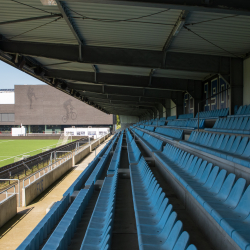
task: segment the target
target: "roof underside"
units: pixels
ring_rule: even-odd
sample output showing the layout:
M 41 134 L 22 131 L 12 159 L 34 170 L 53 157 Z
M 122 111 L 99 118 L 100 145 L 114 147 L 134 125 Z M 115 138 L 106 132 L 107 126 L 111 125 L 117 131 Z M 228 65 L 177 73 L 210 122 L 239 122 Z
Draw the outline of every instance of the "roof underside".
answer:
M 232 5 L 223 0 L 216 0 L 210 5 L 197 0 L 183 1 L 177 1 L 178 5 L 172 0 L 160 1 L 121 1 L 117 0 L 109 1 L 105 0 L 91 1 L 86 0 L 48 1 L 57 5 L 43 5 L 40 0 L 0 0 L 0 59 L 85 102 L 107 113 L 140 116 L 157 108 L 159 104 L 165 105 L 165 99 L 173 99 L 177 92 L 188 92 L 193 96 L 197 85 L 201 85 L 203 80 L 217 74 L 227 76 L 230 72 L 230 58 L 237 58 L 242 60 L 248 55 L 250 46 L 250 7 L 248 1 L 241 1 L 242 6 Z

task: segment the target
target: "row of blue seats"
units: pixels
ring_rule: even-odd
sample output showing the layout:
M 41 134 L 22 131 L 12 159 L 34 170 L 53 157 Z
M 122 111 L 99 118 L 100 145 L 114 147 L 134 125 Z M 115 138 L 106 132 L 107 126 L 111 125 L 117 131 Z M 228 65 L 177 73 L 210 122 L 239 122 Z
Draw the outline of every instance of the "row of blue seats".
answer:
M 164 142 L 146 133 L 143 134 L 143 136 L 140 136 L 140 135 L 136 133 L 139 137 L 144 143 L 148 150 L 152 152 L 158 151 L 162 151 L 163 143 Z
M 61 200 L 62 201 L 57 201 L 50 210 L 45 216 L 32 231 L 26 238 L 19 246 L 16 250 L 34 250 L 39 249 L 44 240 L 46 239 L 60 219 L 63 214 L 68 207 L 69 203 L 69 193 L 68 195 Z
M 216 121 L 213 127 L 214 128 L 206 128 L 205 130 L 209 131 L 222 132 L 231 133 L 250 134 L 250 117 L 228 117 L 230 118 L 219 119 Z
M 155 127 L 151 126 L 144 126 L 144 129 L 150 131 L 154 131 Z M 140 127 L 142 128 L 141 125 Z
M 165 128 L 157 127 L 155 130 L 156 133 L 163 135 L 169 139 L 170 139 L 170 140 L 174 138 L 175 139 L 179 139 L 179 140 L 183 139 L 183 134 L 184 134 L 183 130 L 175 129 Z
M 117 178 L 117 170 L 114 176 L 110 177 L 106 177 L 103 184 L 94 209 L 89 223 L 82 243 L 80 250 L 105 250 L 109 249 L 110 243 L 110 237 L 112 233 L 112 229 L 114 217 L 115 201 L 116 196 Z
M 179 120 L 169 121 L 167 125 L 167 126 L 172 127 L 177 127 L 187 129 L 197 129 L 198 127 L 198 119 L 190 119 L 188 120 Z M 205 127 L 205 120 L 203 119 L 199 119 L 199 128 L 202 129 Z
M 106 164 L 109 159 L 111 150 L 114 148 L 115 143 L 117 139 L 117 133 L 116 136 L 112 141 L 110 145 L 106 151 L 91 174 L 87 180 L 85 184 L 85 186 L 91 185 L 91 184 L 96 182 L 102 173 L 104 168 Z
M 157 120 L 159 121 L 155 121 L 151 124 L 154 126 L 164 126 L 165 125 L 165 121 L 161 120 Z
M 150 127 L 154 129 L 152 130 L 153 129 L 149 130 L 150 131 L 155 133 L 152 134 L 158 134 L 165 138 L 169 140 L 178 139 L 180 140 L 184 138 L 183 137 L 184 131 L 182 130 L 176 129 L 172 129 L 164 127 L 155 127 L 157 128 L 152 127 Z M 142 126 L 138 126 L 141 128 L 142 128 Z M 147 130 L 148 129 L 144 128 L 145 129 Z
M 99 161 L 99 158 L 102 157 L 105 152 L 112 141 L 110 140 L 105 146 L 97 155 L 94 159 L 87 167 L 79 176 L 72 184 L 67 190 L 64 194 L 63 196 L 67 196 L 68 192 L 71 196 L 72 195 L 74 191 L 78 190 L 82 189 L 81 188 L 88 178 L 93 170 L 96 166 Z
M 62 250 L 67 249 L 76 230 L 78 223 L 79 223 L 84 212 L 93 193 L 94 189 L 94 182 L 90 187 L 89 189 L 81 189 L 79 193 L 65 214 L 47 241 L 42 249 L 43 250 Z
M 170 120 L 175 120 L 176 118 L 176 116 L 171 116 L 167 117 L 168 122 Z
M 116 148 L 114 152 L 107 172 L 108 176 L 110 174 L 114 174 L 117 169 L 119 168 L 120 162 L 121 153 L 122 147 L 123 137 L 123 133 L 122 133 L 119 138 L 118 142 L 116 146 Z
M 241 249 L 248 250 L 250 249 L 250 197 L 250 186 L 246 187 L 246 180 L 240 177 L 236 182 L 236 175 L 231 173 L 227 175 L 227 171 L 216 166 L 214 166 L 206 161 L 169 144 L 164 147 L 164 151 L 155 153 L 155 158 L 162 163 L 162 164 L 200 204 L 203 208 L 205 213 L 208 213 L 220 226 L 238 245 Z
M 181 221 L 177 219 L 177 212 L 172 211 L 173 207 L 169 202 L 168 198 L 165 198 L 165 194 L 162 190 L 148 166 L 144 158 L 142 156 L 138 165 L 130 165 L 130 171 L 133 200 L 136 222 L 139 246 L 139 250 L 159 250 L 163 249 L 174 250 L 196 250 L 195 245 L 189 245 L 189 234 L 185 231 L 183 231 L 183 225 Z
M 250 167 L 250 143 L 248 137 L 244 137 L 232 135 L 228 135 L 212 133 L 202 132 L 192 132 L 188 140 L 189 141 L 180 141 L 180 143 L 184 144 L 191 147 L 208 153 L 236 163 L 242 165 L 246 167 Z
M 136 132 L 137 135 L 141 137 L 144 135 L 144 132 L 136 128 L 132 128 L 130 127 L 132 131 Z
M 243 105 L 245 106 L 240 106 L 240 107 L 237 112 L 234 116 L 250 116 L 250 105 Z
M 40 246 L 50 233 L 61 217 L 64 213 L 66 209 L 69 205 L 70 197 L 75 190 L 80 190 L 85 181 L 99 160 L 99 157 L 104 156 L 107 151 L 110 147 L 109 145 L 116 139 L 117 135 L 113 136 L 113 140 L 108 142 L 95 158 L 89 165 L 64 194 L 62 200 L 55 203 L 50 210 L 34 229 L 28 236 L 20 245 L 17 249 L 20 250 L 30 250 L 39 249 Z M 89 187 L 91 188 L 94 182 L 91 182 Z M 53 247 L 49 249 L 54 249 Z
M 182 114 L 178 116 L 178 119 L 188 119 L 193 118 L 193 113 L 189 113 L 187 114 Z
M 132 137 L 131 133 L 128 130 L 126 133 L 127 148 L 129 164 L 137 164 L 139 161 L 141 154 L 141 153 L 136 143 L 135 144 L 135 140 Z
M 225 109 L 214 110 L 199 112 L 199 118 L 214 118 L 227 116 L 229 112 L 229 108 L 225 108 Z M 198 118 L 198 112 L 196 115 L 196 118 Z

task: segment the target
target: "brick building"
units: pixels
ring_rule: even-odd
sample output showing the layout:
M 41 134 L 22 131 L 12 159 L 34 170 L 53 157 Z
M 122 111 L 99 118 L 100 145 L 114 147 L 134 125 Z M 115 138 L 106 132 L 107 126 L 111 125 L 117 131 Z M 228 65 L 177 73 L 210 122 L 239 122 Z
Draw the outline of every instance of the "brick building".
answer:
M 26 126 L 28 132 L 32 133 L 55 132 L 63 131 L 67 127 L 86 127 L 90 126 L 95 127 L 113 127 L 113 115 L 108 115 L 74 98 L 58 90 L 47 85 L 16 85 L 14 90 L 0 90 L 0 131 L 10 131 L 12 127 L 16 127 L 22 125 Z

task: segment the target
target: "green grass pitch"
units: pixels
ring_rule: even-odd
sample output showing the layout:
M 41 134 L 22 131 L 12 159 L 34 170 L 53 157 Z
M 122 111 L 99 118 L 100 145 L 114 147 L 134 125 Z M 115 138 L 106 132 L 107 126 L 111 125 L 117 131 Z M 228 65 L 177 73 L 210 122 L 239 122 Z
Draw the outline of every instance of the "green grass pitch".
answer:
M 41 153 L 43 148 L 45 148 L 49 146 L 52 148 L 56 147 L 58 140 L 9 140 L 5 139 L 7 140 L 0 140 L 0 167 L 13 163 L 15 158 L 19 156 L 22 157 L 22 155 L 28 155 L 32 156 Z

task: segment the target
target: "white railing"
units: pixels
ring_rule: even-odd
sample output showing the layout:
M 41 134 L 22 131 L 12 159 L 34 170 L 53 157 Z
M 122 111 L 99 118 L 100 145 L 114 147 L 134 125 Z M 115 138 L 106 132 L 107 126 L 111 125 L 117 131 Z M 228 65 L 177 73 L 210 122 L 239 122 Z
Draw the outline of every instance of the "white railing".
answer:
M 58 161 L 56 161 L 43 168 L 28 176 L 27 178 L 23 179 L 23 188 L 24 188 L 34 182 L 38 179 L 47 174 L 56 168 L 62 165 L 63 163 L 72 158 L 72 154 L 68 154 L 70 155 L 65 156 L 62 158 L 58 159 Z M 28 179 L 28 183 L 26 186 L 25 183 Z
M 43 168 L 28 176 L 27 178 L 23 179 L 23 186 L 21 187 L 25 188 L 26 187 L 40 178 L 44 176 L 56 168 L 57 168 L 67 161 L 67 160 L 71 159 L 93 144 L 97 141 L 102 139 L 103 138 L 108 135 L 108 136 L 111 134 L 107 134 L 93 141 L 89 141 L 89 144 L 81 146 L 75 149 L 75 151 L 66 151 L 71 153 L 67 155 L 62 158 L 57 158 L 54 163 L 51 163 L 47 166 Z M 10 194 L 18 194 L 18 205 L 20 208 L 20 202 L 21 198 L 20 191 L 21 191 L 20 186 L 20 180 L 18 179 L 0 179 L 0 181 L 2 180 L 6 181 L 10 180 L 11 181 L 18 181 L 18 192 L 16 192 L 16 184 L 13 185 L 0 192 L 0 195 L 4 195 L 5 192 L 7 198 L 3 199 L 6 200 Z M 9 193 L 8 190 L 12 189 L 13 187 L 14 189 L 14 193 Z M 95 155 L 96 153 L 96 146 L 95 148 Z M 59 151 L 57 152 L 61 152 L 63 151 Z M 4 201 L 0 201 L 0 203 L 2 202 Z
M 20 193 L 20 180 L 18 179 L 0 179 L 0 181 L 4 180 L 5 182 L 6 180 L 9 181 L 7 180 L 12 181 L 18 181 L 18 193 L 16 191 L 16 184 L 13 185 L 0 192 L 0 196 L 5 194 L 6 196 L 4 200 L 0 201 L 0 203 L 4 202 L 7 198 L 8 200 L 8 195 L 17 194 L 18 194 L 18 206 L 20 207 L 20 202 L 21 198 Z M 7 191 L 13 188 L 14 190 L 14 192 L 10 193 Z

